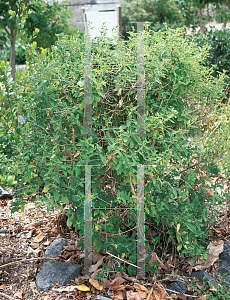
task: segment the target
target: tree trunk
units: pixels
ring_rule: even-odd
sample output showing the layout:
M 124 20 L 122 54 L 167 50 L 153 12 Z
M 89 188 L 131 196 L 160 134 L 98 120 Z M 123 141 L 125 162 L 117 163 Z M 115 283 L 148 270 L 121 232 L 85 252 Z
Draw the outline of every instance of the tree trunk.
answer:
M 227 0 L 223 0 L 224 5 L 226 5 L 230 10 L 230 4 Z
M 204 37 L 204 35 L 205 27 L 207 22 L 209 18 L 209 3 L 207 3 L 207 14 L 204 24 L 202 22 L 203 13 L 202 11 L 202 7 L 199 8 L 199 12 L 200 24 L 200 31 Z
M 203 36 L 204 36 L 204 30 L 202 22 L 202 18 L 203 14 L 202 11 L 202 7 L 199 8 L 199 12 L 200 26 L 200 31 Z
M 13 33 L 15 33 L 11 35 L 11 49 L 10 62 L 11 72 L 11 76 L 15 82 L 15 51 L 16 35 L 17 34 L 15 29 Z

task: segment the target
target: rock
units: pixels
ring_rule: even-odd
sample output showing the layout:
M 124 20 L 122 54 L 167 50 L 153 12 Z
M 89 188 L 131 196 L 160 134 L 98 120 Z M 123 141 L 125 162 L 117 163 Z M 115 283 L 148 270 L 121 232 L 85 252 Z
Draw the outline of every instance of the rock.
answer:
M 169 294 L 169 296 L 174 293 L 172 292 L 173 291 L 175 291 L 183 294 L 188 292 L 187 284 L 184 283 L 180 281 L 174 281 L 176 282 L 171 283 L 168 288 L 168 289 L 173 290 L 171 291 L 168 291 L 167 289 L 167 294 Z
M 202 283 L 205 278 L 215 287 L 219 286 L 220 284 L 210 275 L 205 271 L 203 270 L 199 270 L 201 271 L 192 272 L 190 276 L 189 273 L 186 273 L 185 276 L 188 277 L 194 277 L 196 278 Z
M 190 276 L 189 273 L 185 273 L 184 276 L 192 278 L 193 277 L 197 278 L 202 284 L 205 277 L 214 287 L 217 287 L 219 284 L 214 278 L 205 271 L 201 270 L 202 271 L 192 272 Z M 187 289 L 187 284 L 184 283 L 179 281 L 175 281 L 177 282 L 173 282 L 168 288 L 168 289 L 184 294 L 184 293 L 189 294 L 188 287 Z M 173 292 L 168 291 L 166 292 L 170 295 L 174 293 Z
M 45 257 L 50 258 L 56 258 L 62 251 L 64 246 L 67 246 L 67 240 L 64 238 L 58 238 L 60 239 L 55 239 L 47 248 L 45 252 Z
M 73 264 L 64 262 L 54 261 L 48 261 L 43 264 L 41 271 L 37 274 L 36 279 L 36 283 L 38 291 L 45 291 L 52 288 L 53 287 L 55 282 L 60 284 L 61 285 L 66 286 L 70 281 L 75 279 L 79 274 L 81 270 L 84 267 L 81 265 Z
M 13 199 L 13 196 L 6 191 L 0 186 L 0 199 Z
M 229 283 L 225 283 L 225 285 L 229 286 L 230 284 L 230 263 L 229 265 L 230 259 L 230 238 L 228 238 L 224 243 L 224 250 L 219 256 L 219 273 L 224 274 L 226 274 L 226 277 L 223 279 Z

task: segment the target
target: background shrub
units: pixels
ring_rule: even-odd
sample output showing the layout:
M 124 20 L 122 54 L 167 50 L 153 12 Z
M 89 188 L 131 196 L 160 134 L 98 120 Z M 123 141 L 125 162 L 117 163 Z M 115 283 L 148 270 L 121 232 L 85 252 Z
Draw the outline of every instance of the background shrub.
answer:
M 209 31 L 207 31 L 204 37 L 199 33 L 187 37 L 194 42 L 198 47 L 202 47 L 205 45 L 209 47 L 209 54 L 203 62 L 204 65 L 210 68 L 213 66 L 213 76 L 217 77 L 219 73 L 217 72 L 223 72 L 223 70 L 226 70 L 226 73 L 229 77 L 230 73 L 230 29 L 225 28 L 221 30 L 215 30 L 214 28 Z

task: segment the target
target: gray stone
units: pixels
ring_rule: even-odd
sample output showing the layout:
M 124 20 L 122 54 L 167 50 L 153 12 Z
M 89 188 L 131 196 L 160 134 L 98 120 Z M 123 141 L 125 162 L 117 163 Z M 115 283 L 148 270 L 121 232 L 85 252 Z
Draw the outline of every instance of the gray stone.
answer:
M 210 275 L 205 271 L 203 270 L 199 270 L 201 271 L 192 272 L 190 276 L 189 273 L 186 273 L 185 276 L 188 277 L 194 277 L 198 279 L 201 283 L 206 279 L 215 287 L 219 286 L 219 283 Z
M 13 199 L 13 196 L 9 193 L 6 191 L 0 186 L 0 199 Z
M 172 283 L 171 283 L 168 288 L 169 289 L 173 291 L 175 291 L 183 294 L 188 292 L 187 284 L 184 283 L 180 281 L 176 281 Z M 167 294 L 169 294 L 169 296 L 174 293 L 167 290 Z
M 47 248 L 45 252 L 45 257 L 50 258 L 56 258 L 62 251 L 64 246 L 67 246 L 67 240 L 64 238 L 61 238 L 54 240 Z
M 230 238 L 228 238 L 224 243 L 224 250 L 219 256 L 219 273 L 224 274 L 226 274 L 226 277 L 223 279 L 228 282 L 224 284 L 230 287 L 230 242 Z
M 43 264 L 41 271 L 37 274 L 36 279 L 36 283 L 38 291 L 45 291 L 52 288 L 53 287 L 55 282 L 60 284 L 61 285 L 66 286 L 70 281 L 75 279 L 79 274 L 81 270 L 84 267 L 81 265 L 73 264 L 64 262 L 54 261 L 48 261 Z

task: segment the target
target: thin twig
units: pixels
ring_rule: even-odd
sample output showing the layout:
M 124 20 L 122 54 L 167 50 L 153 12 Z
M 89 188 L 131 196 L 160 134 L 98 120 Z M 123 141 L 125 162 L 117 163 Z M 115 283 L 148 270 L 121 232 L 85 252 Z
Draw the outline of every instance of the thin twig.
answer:
M 0 296 L 2 296 L 6 298 L 11 300 L 15 300 L 15 298 L 12 298 L 12 297 L 0 292 Z
M 181 294 L 181 292 L 174 291 L 169 289 L 166 289 L 166 290 L 177 294 Z M 200 296 L 194 296 L 186 294 L 182 294 L 187 297 L 191 297 L 196 298 Z
M 106 254 L 110 254 L 109 255 L 114 257 L 117 258 L 117 259 L 122 261 L 137 268 L 141 268 L 137 266 L 122 259 L 109 253 L 110 252 L 106 252 Z
M 134 196 L 136 197 L 136 194 L 133 187 L 132 181 L 131 172 L 129 172 L 130 184 L 131 190 Z
M 152 294 L 154 288 L 153 285 L 150 291 L 146 300 L 149 300 Z
M 5 267 L 13 265 L 18 263 L 30 261 L 39 260 L 56 260 L 56 258 L 51 258 L 41 257 L 43 258 L 36 257 L 38 258 L 33 258 L 21 260 L 13 262 L 6 264 L 0 266 L 0 269 Z
M 73 127 L 72 131 L 72 135 L 73 145 L 73 161 L 75 158 L 75 132 Z

